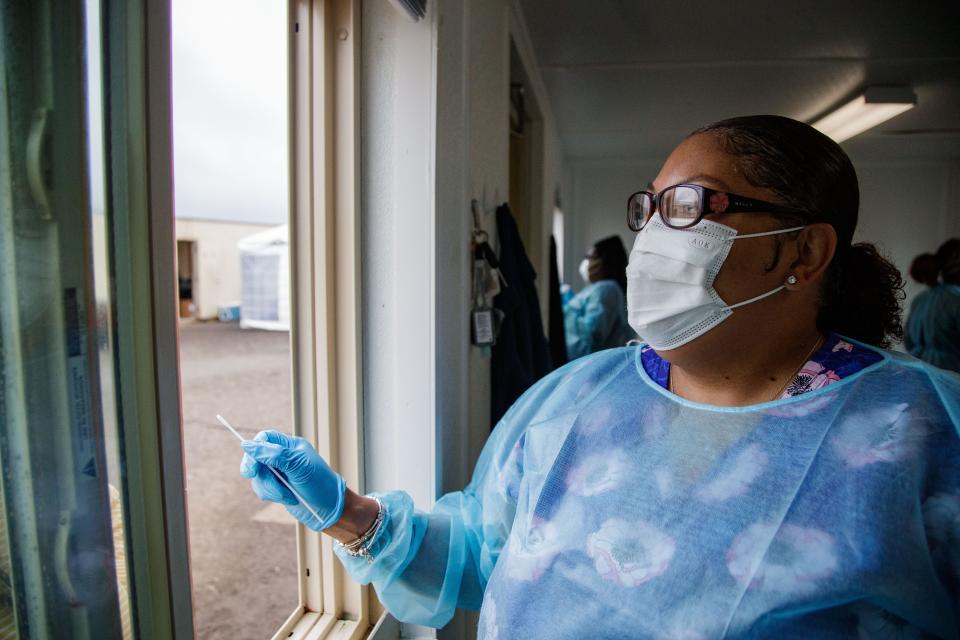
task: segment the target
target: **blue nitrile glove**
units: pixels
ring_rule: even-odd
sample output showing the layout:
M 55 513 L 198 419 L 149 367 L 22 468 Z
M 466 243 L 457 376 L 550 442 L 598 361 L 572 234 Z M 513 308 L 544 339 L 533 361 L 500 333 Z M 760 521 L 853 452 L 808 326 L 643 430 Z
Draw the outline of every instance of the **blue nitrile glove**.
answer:
M 251 479 L 252 489 L 261 500 L 283 503 L 288 512 L 301 522 L 315 531 L 320 531 L 333 525 L 340 519 L 344 506 L 346 483 L 344 479 L 334 472 L 306 439 L 271 430 L 259 432 L 252 440 L 245 440 L 241 445 L 245 453 L 241 462 L 241 476 Z M 266 465 L 278 470 L 323 520 L 319 522 L 274 475 Z

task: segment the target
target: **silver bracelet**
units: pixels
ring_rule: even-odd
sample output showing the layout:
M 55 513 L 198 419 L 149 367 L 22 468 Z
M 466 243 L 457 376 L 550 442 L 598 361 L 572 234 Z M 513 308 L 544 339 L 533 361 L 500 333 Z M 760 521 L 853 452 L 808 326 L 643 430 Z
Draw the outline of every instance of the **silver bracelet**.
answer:
M 362 557 L 367 559 L 368 563 L 372 563 L 373 559 L 369 551 L 369 546 L 378 532 L 384 521 L 386 512 L 383 502 L 377 496 L 368 496 L 375 500 L 378 506 L 378 510 L 376 518 L 368 530 L 356 539 L 350 542 L 346 543 L 337 542 L 348 554 L 354 557 Z
M 378 510 L 376 518 L 367 531 L 353 541 L 346 543 L 341 543 L 344 548 L 351 550 L 360 547 L 372 537 L 382 522 L 384 515 L 384 507 L 380 499 L 372 496 L 369 496 L 377 502 Z

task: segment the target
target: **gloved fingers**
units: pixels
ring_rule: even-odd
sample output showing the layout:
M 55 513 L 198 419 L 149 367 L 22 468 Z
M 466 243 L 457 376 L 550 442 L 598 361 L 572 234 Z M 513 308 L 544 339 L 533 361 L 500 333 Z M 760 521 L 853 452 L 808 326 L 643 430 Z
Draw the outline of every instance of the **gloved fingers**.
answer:
M 298 502 L 296 505 L 285 505 L 286 510 L 295 518 L 309 528 L 318 532 L 322 530 L 321 524 L 303 505 Z
M 252 479 L 257 475 L 262 465 L 251 457 L 249 454 L 244 453 L 241 460 L 240 467 L 240 475 L 245 478 Z
M 296 453 L 294 450 L 280 444 L 276 444 L 265 440 L 245 440 L 240 444 L 245 453 L 259 463 L 270 466 L 282 471 L 286 471 L 289 467 L 292 459 Z
M 281 503 L 285 505 L 294 505 L 299 504 L 297 499 L 284 485 L 279 482 L 270 469 L 263 465 L 259 465 L 259 470 L 256 476 L 252 479 L 251 484 L 253 491 L 261 500 Z
M 272 429 L 267 429 L 257 433 L 253 440 L 260 442 L 266 442 L 282 446 L 288 448 L 294 448 L 300 438 Z

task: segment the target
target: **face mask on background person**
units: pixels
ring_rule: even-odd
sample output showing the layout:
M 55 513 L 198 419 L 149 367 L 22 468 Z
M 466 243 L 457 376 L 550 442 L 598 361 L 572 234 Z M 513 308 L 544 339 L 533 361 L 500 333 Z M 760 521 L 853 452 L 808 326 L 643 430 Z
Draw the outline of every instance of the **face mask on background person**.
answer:
M 782 290 L 785 284 L 751 299 L 728 305 L 714 289 L 713 284 L 735 240 L 800 231 L 803 226 L 738 236 L 736 229 L 710 220 L 702 220 L 694 226 L 683 230 L 672 229 L 665 225 L 657 212 L 637 235 L 627 268 L 627 293 L 628 323 L 653 349 L 664 350 L 673 349 L 689 342 L 710 330 L 731 315 L 733 309 L 758 301 Z
M 590 262 L 588 258 L 584 258 L 581 262 L 578 269 L 580 275 L 584 281 L 589 284 L 591 281 L 589 277 L 589 268 Z

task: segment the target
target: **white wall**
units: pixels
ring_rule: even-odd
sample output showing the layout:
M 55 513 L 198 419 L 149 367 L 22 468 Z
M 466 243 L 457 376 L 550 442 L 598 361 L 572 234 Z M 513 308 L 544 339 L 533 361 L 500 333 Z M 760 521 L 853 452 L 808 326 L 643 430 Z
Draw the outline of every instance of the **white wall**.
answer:
M 858 229 L 855 240 L 873 242 L 901 269 L 908 283 L 904 310 L 909 309 L 910 300 L 921 288 L 908 279 L 907 272 L 913 257 L 924 252 L 933 252 L 946 238 L 960 236 L 960 217 L 957 203 L 960 196 L 960 161 L 911 159 L 879 162 L 853 157 L 860 181 L 861 205 Z M 568 280 L 577 280 L 576 267 L 587 247 L 595 240 L 613 233 L 619 233 L 630 250 L 634 236 L 626 226 L 625 199 L 633 192 L 644 188 L 658 173 L 662 159 L 652 161 L 611 159 L 571 161 L 567 164 L 568 182 L 566 191 L 571 206 L 564 208 L 569 222 L 565 272 Z M 572 282 L 577 290 L 584 283 Z
M 607 160 L 586 160 L 569 163 L 564 206 L 566 225 L 564 272 L 566 281 L 578 292 L 585 284 L 578 274 L 578 265 L 590 246 L 597 240 L 612 235 L 620 236 L 629 255 L 635 235 L 627 226 L 626 202 L 629 195 L 645 188 L 647 184 L 655 178 L 660 168 L 659 161 L 646 162 L 629 159 L 611 159 Z
M 468 480 L 471 462 L 469 440 L 471 423 L 479 423 L 484 416 L 471 409 L 471 398 L 481 390 L 470 391 L 471 368 L 479 369 L 483 363 L 472 358 L 469 320 L 470 258 L 466 249 L 471 228 L 469 206 L 465 202 L 471 190 L 469 160 L 471 156 L 469 78 L 465 71 L 470 55 L 470 43 L 467 37 L 468 5 L 447 0 L 439 3 L 437 40 L 436 161 L 436 336 L 436 368 L 444 374 L 437 379 L 436 394 L 437 420 L 437 448 L 440 452 L 438 493 L 458 490 Z
M 442 0 L 437 3 L 439 10 L 437 88 L 437 302 L 437 365 L 439 374 L 437 388 L 437 447 L 442 453 L 439 492 L 459 490 L 468 482 L 475 462 L 490 430 L 490 361 L 470 344 L 471 260 L 469 253 L 471 222 L 470 200 L 475 198 L 492 206 L 509 192 L 509 65 L 508 4 L 502 0 L 468 3 L 457 0 Z M 443 638 L 475 638 L 477 615 L 461 613 L 438 635 Z M 487 213 L 480 222 L 493 238 L 496 234 L 495 215 Z
M 428 19 L 415 24 L 402 17 L 389 2 L 363 3 L 361 150 L 361 187 L 363 279 L 364 418 L 367 490 L 406 488 L 421 507 L 428 507 L 437 494 L 463 488 L 489 432 L 490 386 L 489 359 L 469 343 L 471 198 L 486 199 L 491 206 L 509 193 L 509 129 L 510 37 L 512 31 L 536 75 L 521 19 L 509 0 L 466 3 L 456 0 L 442 0 L 428 4 Z M 559 147 L 542 82 L 537 77 L 537 100 L 544 109 L 543 243 L 548 242 L 554 193 L 560 171 Z M 440 635 L 453 638 L 471 638 L 476 626 L 475 618 L 459 616 Z M 492 213 L 484 217 L 484 226 L 495 239 L 495 219 Z M 547 282 L 547 270 L 541 266 L 543 282 Z
M 414 24 L 388 2 L 363 3 L 361 82 L 361 224 L 364 412 L 366 490 L 406 489 L 423 508 L 429 508 L 435 498 L 434 406 L 433 389 L 435 384 L 433 307 L 435 298 L 433 141 L 434 129 L 433 68 L 435 64 L 434 17 Z
M 539 192 L 531 195 L 531 207 L 537 207 L 537 211 L 532 213 L 539 216 L 538 224 L 532 225 L 537 234 L 527 251 L 537 274 L 537 286 L 545 335 L 549 330 L 549 288 L 550 258 L 549 243 L 552 232 L 554 206 L 557 191 L 562 189 L 563 168 L 562 163 L 562 150 L 550 101 L 539 67 L 523 14 L 516 1 L 510 3 L 509 18 L 510 37 L 514 43 L 529 83 L 527 101 L 538 110 L 534 115 L 537 120 L 531 129 L 533 187 L 539 187 Z
M 547 286 L 549 279 L 549 242 L 555 189 L 560 188 L 562 167 L 559 141 L 548 98 L 519 7 L 508 0 L 491 0 L 477 4 L 448 0 L 439 3 L 437 120 L 438 272 L 438 366 L 443 375 L 439 394 L 441 435 L 454 442 L 458 426 L 466 418 L 468 423 L 466 448 L 449 452 L 442 488 L 448 490 L 463 486 L 490 431 L 490 374 L 488 357 L 469 345 L 470 276 L 469 235 L 471 225 L 469 203 L 474 197 L 491 205 L 509 194 L 509 120 L 510 40 L 514 40 L 540 112 L 541 147 L 532 151 L 539 159 L 540 191 L 533 200 L 539 207 L 538 233 L 542 250 L 534 257 L 544 326 L 547 322 Z M 482 222 L 495 241 L 495 217 L 489 212 Z M 467 390 L 467 415 L 463 415 L 464 384 Z M 466 380 L 460 377 L 466 371 Z
M 193 296 L 196 307 L 195 317 L 202 319 L 216 319 L 219 305 L 239 302 L 241 298 L 241 279 L 240 260 L 237 242 L 246 237 L 276 226 L 271 224 L 253 224 L 206 220 L 177 218 L 176 223 L 176 239 L 196 242 L 196 262 L 194 266 Z
M 509 192 L 509 3 L 504 0 L 488 0 L 484 2 L 466 3 L 462 35 L 467 44 L 467 54 L 459 71 L 466 84 L 466 125 L 467 155 L 463 160 L 466 166 L 468 191 L 459 195 L 461 207 L 440 214 L 462 217 L 469 215 L 469 202 L 472 197 L 482 201 L 486 193 L 490 205 L 495 204 L 494 193 L 504 200 Z M 469 474 L 489 432 L 490 410 L 490 361 L 478 349 L 471 346 L 468 351 L 469 365 L 469 423 L 467 456 L 460 472 Z M 453 87 L 438 87 L 438 107 L 460 86 L 460 82 L 452 77 Z M 488 212 L 483 222 L 494 240 L 496 236 L 495 215 Z M 463 304 L 460 312 L 469 311 L 469 288 L 460 294 Z M 455 0 L 451 0 L 441 5 L 441 15 L 447 10 L 459 11 Z M 467 234 L 450 240 L 459 243 L 466 250 L 469 240 Z M 452 167 L 438 164 L 438 176 Z M 460 338 L 469 345 L 469 331 Z
M 470 200 L 475 198 L 491 206 L 509 194 L 509 119 L 510 41 L 512 35 L 531 82 L 530 88 L 541 111 L 542 148 L 532 150 L 540 159 L 542 193 L 533 199 L 541 208 L 539 230 L 541 247 L 548 248 L 555 189 L 559 187 L 561 167 L 558 139 L 549 102 L 519 9 L 508 0 L 491 0 L 467 3 L 456 0 L 440 0 L 438 30 L 436 177 L 437 181 L 437 447 L 441 454 L 438 492 L 457 490 L 465 485 L 490 431 L 490 360 L 470 343 Z M 440 634 L 440 638 L 475 638 L 477 616 L 461 613 Z M 543 250 L 536 266 L 544 323 L 546 316 L 549 250 Z M 495 217 L 491 212 L 481 222 L 496 242 Z
M 446 0 L 433 4 L 427 21 L 410 23 L 388 3 L 370 3 L 364 6 L 362 109 L 364 308 L 367 385 L 379 394 L 368 408 L 368 425 L 396 425 L 430 416 L 427 407 L 401 417 L 393 407 L 424 403 L 420 389 L 435 384 L 437 438 L 446 453 L 437 457 L 437 492 L 462 487 L 489 433 L 489 359 L 470 345 L 470 199 L 487 197 L 488 205 L 509 193 L 509 128 L 510 38 L 512 33 L 528 69 L 543 119 L 541 235 L 544 246 L 549 240 L 554 190 L 560 185 L 560 154 L 553 119 L 519 12 L 508 0 L 468 3 Z M 400 345 L 417 345 L 421 326 L 436 332 L 429 350 L 412 347 L 408 358 L 400 358 Z M 387 484 L 401 472 L 381 467 L 367 472 L 372 486 Z M 403 398 L 398 394 L 399 385 L 425 380 Z M 495 240 L 495 218 L 491 212 L 482 222 Z M 372 438 L 368 446 L 376 452 L 392 437 Z M 547 253 L 539 266 L 541 285 L 547 285 Z M 401 368 L 414 367 L 418 376 Z
M 876 163 L 860 162 L 854 159 L 860 181 L 861 197 L 860 219 L 855 241 L 866 241 L 878 244 L 883 252 L 899 267 L 907 282 L 907 299 L 903 305 L 906 312 L 913 297 L 924 288 L 909 279 L 908 270 L 914 257 L 923 252 L 933 253 L 946 238 L 960 236 L 960 210 L 955 199 L 960 193 L 960 163 L 947 161 L 913 161 Z

